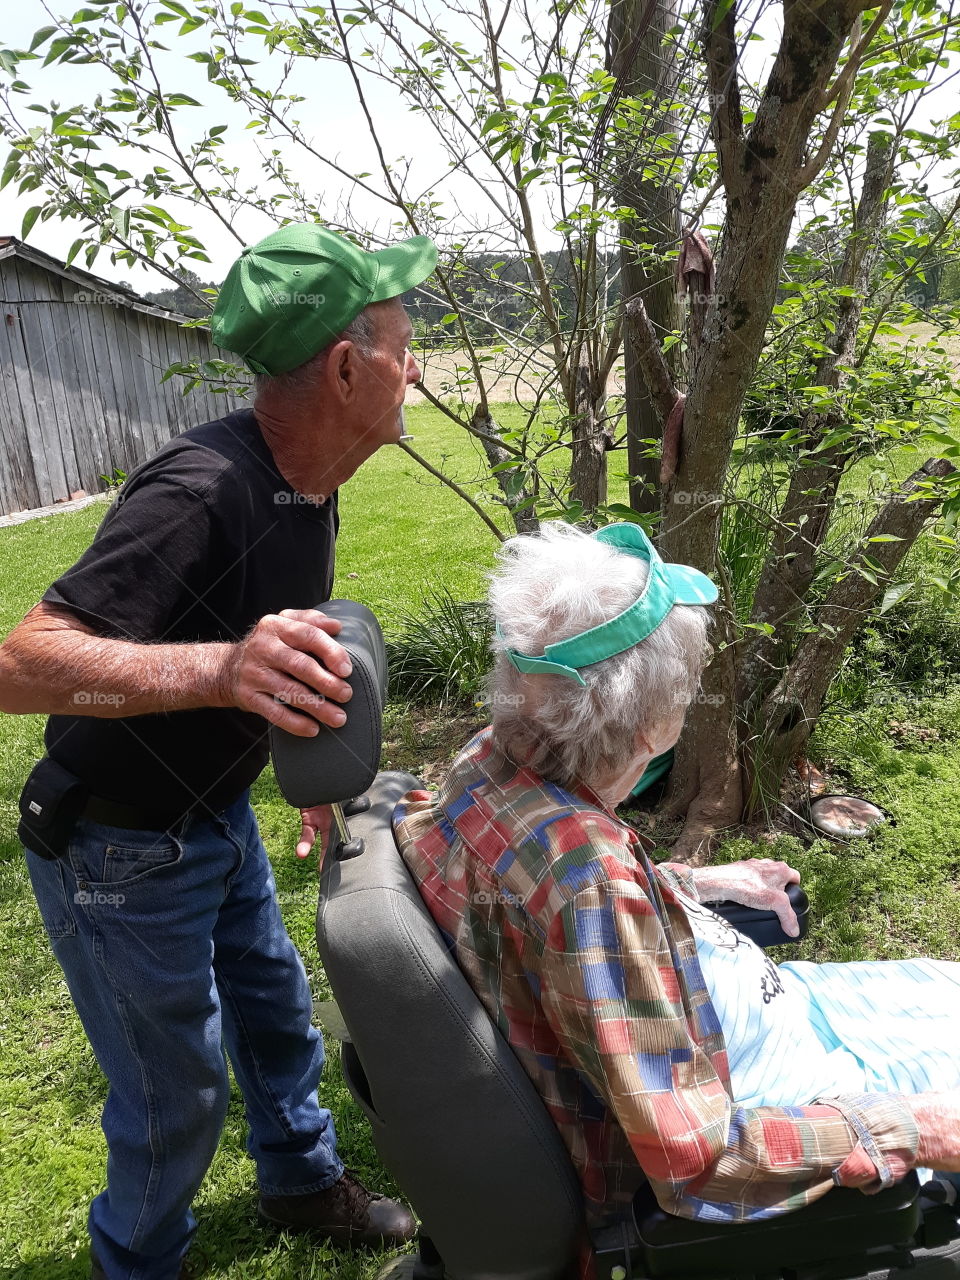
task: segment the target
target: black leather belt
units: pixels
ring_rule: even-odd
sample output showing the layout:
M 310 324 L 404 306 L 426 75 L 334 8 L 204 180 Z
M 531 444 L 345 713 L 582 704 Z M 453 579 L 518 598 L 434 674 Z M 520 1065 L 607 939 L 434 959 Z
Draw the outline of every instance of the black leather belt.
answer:
M 95 796 L 89 796 L 80 816 L 98 823 L 133 830 L 155 830 L 164 831 L 179 825 L 184 819 L 214 817 L 213 811 L 202 805 L 196 805 L 174 816 L 151 813 L 137 806 L 132 806 Z

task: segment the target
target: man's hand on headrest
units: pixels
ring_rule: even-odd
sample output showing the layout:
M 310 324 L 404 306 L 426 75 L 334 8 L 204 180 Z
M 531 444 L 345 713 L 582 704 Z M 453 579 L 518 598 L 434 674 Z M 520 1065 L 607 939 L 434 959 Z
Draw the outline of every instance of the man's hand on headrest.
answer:
M 233 706 L 262 715 L 268 722 L 301 737 L 313 737 L 319 732 L 318 721 L 334 728 L 344 724 L 347 715 L 337 703 L 347 703 L 353 692 L 344 679 L 351 674 L 352 664 L 348 652 L 332 638 L 340 632 L 342 623 L 316 610 L 289 610 L 262 618 L 246 638 L 233 647 L 222 679 L 223 705 Z
M 695 868 L 692 873 L 693 883 L 700 901 L 705 904 L 731 901 L 753 908 L 775 911 L 785 934 L 791 937 L 799 936 L 800 926 L 786 892 L 787 885 L 800 883 L 800 873 L 784 862 L 768 859 L 751 859 L 723 866 Z

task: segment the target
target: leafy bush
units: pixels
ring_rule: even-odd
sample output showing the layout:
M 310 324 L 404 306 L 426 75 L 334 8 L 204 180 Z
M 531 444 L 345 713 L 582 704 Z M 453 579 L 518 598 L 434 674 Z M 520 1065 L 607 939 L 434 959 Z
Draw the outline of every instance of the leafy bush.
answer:
M 391 693 L 422 702 L 464 704 L 474 702 L 482 692 L 486 675 L 491 665 L 492 618 L 485 602 L 464 602 L 456 600 L 448 590 L 442 589 L 426 596 L 420 612 L 401 614 L 397 628 L 386 637 Z
M 872 429 L 881 423 L 898 423 L 915 419 L 934 390 L 939 391 L 939 376 L 933 379 L 931 366 L 919 362 L 914 352 L 905 347 L 875 345 L 869 351 L 862 364 L 853 370 L 841 394 L 843 419 L 846 429 Z M 818 401 L 819 389 L 812 385 L 814 376 L 811 353 L 799 342 L 778 351 L 762 363 L 747 392 L 743 410 L 743 422 L 748 433 L 787 444 L 800 428 L 806 413 Z

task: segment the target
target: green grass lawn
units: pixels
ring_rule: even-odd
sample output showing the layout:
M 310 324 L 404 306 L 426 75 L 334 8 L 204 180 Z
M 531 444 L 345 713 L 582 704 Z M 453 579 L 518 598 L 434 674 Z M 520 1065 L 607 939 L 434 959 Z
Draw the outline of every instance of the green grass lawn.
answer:
M 0 1280 L 67 1280 L 87 1274 L 85 1219 L 89 1200 L 102 1186 L 105 1146 L 98 1124 L 104 1086 L 46 942 L 15 835 L 17 796 L 28 769 L 42 748 L 39 717 L 0 717 L 0 889 L 4 910 L 0 962 Z M 845 848 L 821 843 L 808 848 L 784 837 L 772 849 L 799 865 L 813 891 L 815 924 L 800 954 L 817 959 L 897 956 L 914 950 L 960 959 L 960 835 L 960 691 L 906 705 L 865 705 L 857 715 L 829 719 L 817 739 L 817 751 L 833 760 L 839 774 L 892 810 L 898 821 L 870 842 Z M 336 592 L 367 602 L 388 624 L 439 586 L 464 599 L 481 596 L 496 545 L 488 529 L 450 490 L 441 487 L 399 450 L 384 450 L 344 489 Z M 196 1205 L 200 1226 L 194 1252 L 209 1277 L 298 1280 L 325 1275 L 350 1280 L 373 1276 L 378 1255 L 345 1256 L 302 1239 L 266 1234 L 256 1225 L 253 1167 L 243 1152 L 244 1128 L 239 1096 L 235 1094 L 220 1150 Z M 104 513 L 98 505 L 0 531 L 0 635 L 6 634 L 55 577 L 83 551 Z M 317 999 L 329 996 L 313 942 L 316 871 L 292 857 L 297 824 L 268 773 L 255 786 L 254 803 L 274 865 L 284 918 L 305 959 Z M 396 708 L 387 718 L 387 762 L 413 768 L 446 754 L 476 726 L 469 715 L 440 728 L 435 720 Z M 335 1111 L 343 1159 L 378 1189 L 393 1190 L 380 1167 L 365 1122 L 342 1085 L 336 1045 L 331 1043 L 321 1098 Z M 483 467 L 475 443 L 451 429 L 434 410 L 416 406 L 407 416 L 416 446 L 435 462 L 442 453 L 452 475 L 475 488 Z M 728 840 L 720 856 L 771 855 L 771 846 Z M 892 719 L 910 721 L 911 732 L 889 730 Z

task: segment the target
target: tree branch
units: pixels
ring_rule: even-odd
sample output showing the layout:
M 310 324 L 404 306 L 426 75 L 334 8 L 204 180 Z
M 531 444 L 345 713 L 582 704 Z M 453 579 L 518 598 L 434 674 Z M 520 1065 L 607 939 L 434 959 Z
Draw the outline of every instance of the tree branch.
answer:
M 736 41 L 737 0 L 723 13 L 722 5 L 726 0 L 707 0 L 704 9 L 703 47 L 706 66 L 712 128 L 718 152 L 718 166 L 728 198 L 737 192 L 744 151 L 743 121 L 738 80 L 739 56 Z
M 488 527 L 500 543 L 505 542 L 505 536 L 495 523 L 474 498 L 456 482 L 435 467 L 404 441 L 399 441 L 399 447 L 416 461 L 433 476 L 456 493 L 461 499 L 469 505 Z
M 836 103 L 820 144 L 816 152 L 797 172 L 795 183 L 798 192 L 810 185 L 823 169 L 832 154 L 854 90 L 856 65 L 853 54 L 835 84 Z M 862 23 L 859 14 L 850 37 L 852 41 L 856 41 Z M 892 0 L 885 0 L 887 13 L 892 4 Z M 825 97 L 824 109 L 833 98 Z M 871 24 L 871 31 L 875 29 L 875 24 Z
M 848 103 L 856 75 L 866 56 L 873 38 L 881 28 L 892 10 L 894 0 L 882 0 L 875 17 L 865 32 L 861 34 L 862 28 L 862 15 L 858 15 L 854 29 L 851 35 L 852 51 L 846 63 L 831 85 L 826 89 L 821 100 L 820 110 L 826 110 L 830 104 L 845 94 Z M 884 46 L 885 51 L 891 46 Z
M 624 308 L 627 324 L 628 336 L 632 340 L 634 352 L 647 386 L 648 392 L 662 419 L 665 424 L 680 396 L 662 353 L 657 336 L 642 300 L 638 295 L 627 301 Z

